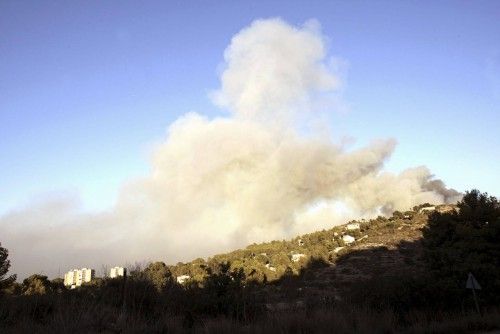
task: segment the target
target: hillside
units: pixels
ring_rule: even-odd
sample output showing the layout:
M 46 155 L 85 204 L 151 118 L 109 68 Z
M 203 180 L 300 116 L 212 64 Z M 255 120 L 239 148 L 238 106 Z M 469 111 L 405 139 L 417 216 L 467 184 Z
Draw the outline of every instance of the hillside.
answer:
M 247 281 L 255 283 L 270 283 L 263 286 L 267 303 L 295 302 L 299 305 L 309 298 L 319 296 L 325 300 L 341 300 L 352 285 L 357 285 L 376 277 L 416 273 L 422 269 L 421 257 L 422 249 L 421 240 L 422 230 L 427 224 L 429 216 L 434 210 L 422 210 L 420 206 L 403 213 L 396 211 L 390 218 L 380 217 L 369 220 L 352 221 L 329 229 L 298 236 L 290 240 L 276 241 L 252 245 L 229 253 L 216 255 L 207 260 L 197 259 L 188 263 L 181 263 L 168 267 L 174 276 L 188 275 L 192 283 L 202 283 L 207 274 L 207 268 L 213 268 L 220 263 L 229 263 L 231 270 L 243 269 Z M 442 212 L 454 210 L 456 205 L 435 206 L 435 211 Z M 283 293 L 283 286 L 293 285 L 293 292 L 288 289 Z
M 100 332 L 109 333 L 178 332 L 229 333 L 310 333 L 318 332 L 361 333 L 452 333 L 487 332 L 500 328 L 500 314 L 497 307 L 500 296 L 500 206 L 496 198 L 472 189 L 455 205 L 432 206 L 423 205 L 406 212 L 394 212 L 392 216 L 358 221 L 286 240 L 250 245 L 244 249 L 170 266 L 157 262 L 133 269 L 127 278 L 97 279 L 76 289 L 66 289 L 60 280 L 49 281 L 46 276 L 34 274 L 19 284 L 8 278 L 2 282 L 6 287 L 0 294 L 0 332 L 78 333 Z M 477 304 L 464 284 L 471 271 L 483 289 L 476 291 Z

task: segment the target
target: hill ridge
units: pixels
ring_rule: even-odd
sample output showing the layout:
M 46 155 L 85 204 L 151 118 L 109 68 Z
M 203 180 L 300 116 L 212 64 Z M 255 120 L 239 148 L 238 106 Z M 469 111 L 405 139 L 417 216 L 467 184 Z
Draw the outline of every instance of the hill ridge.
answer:
M 417 242 L 422 236 L 422 228 L 426 226 L 428 215 L 435 210 L 441 212 L 450 211 L 456 209 L 456 205 L 442 205 L 432 206 L 427 203 L 404 212 L 395 211 L 391 217 L 380 216 L 369 220 L 352 220 L 344 224 L 321 230 L 297 236 L 287 240 L 275 240 L 258 244 L 254 243 L 242 248 L 225 253 L 217 254 L 206 259 L 199 258 L 185 263 L 180 262 L 175 265 L 168 266 L 174 276 L 189 276 L 191 281 L 202 282 L 206 275 L 206 268 L 225 262 L 229 263 L 232 269 L 242 268 L 248 280 L 252 280 L 259 283 L 277 281 L 287 273 L 298 276 L 303 269 L 312 261 L 322 261 L 325 267 L 316 270 L 318 276 L 328 281 L 334 281 L 329 277 L 335 277 L 336 281 L 345 280 L 355 275 L 357 279 L 370 277 L 367 273 L 355 272 L 348 274 L 348 272 L 360 267 L 347 265 L 355 258 L 348 261 L 344 258 L 343 263 L 337 263 L 338 259 L 351 253 L 361 251 L 368 252 L 375 249 L 384 248 L 388 250 L 401 249 L 390 256 L 385 255 L 379 258 L 379 265 L 386 263 L 385 268 L 390 263 L 412 262 L 413 265 L 418 264 L 418 260 L 421 250 Z M 359 229 L 355 228 L 348 230 L 348 225 L 359 225 Z M 432 207 L 434 210 L 422 210 L 423 207 Z M 364 267 L 373 267 L 373 264 L 367 263 Z M 351 239 L 345 236 L 351 237 L 355 240 L 349 243 Z M 406 247 L 400 244 L 407 243 Z

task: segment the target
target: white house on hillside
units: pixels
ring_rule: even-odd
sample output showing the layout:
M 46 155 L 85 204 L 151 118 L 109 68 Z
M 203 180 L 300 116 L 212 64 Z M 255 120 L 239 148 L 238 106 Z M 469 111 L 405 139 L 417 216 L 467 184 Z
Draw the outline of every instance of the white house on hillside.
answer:
M 334 253 L 336 254 L 341 251 L 341 250 L 345 248 L 346 247 L 337 247 L 334 249 Z
M 276 270 L 276 268 L 269 263 L 268 262 L 265 266 L 268 270 L 273 271 L 275 272 Z
M 429 212 L 435 211 L 436 209 L 436 207 L 434 206 L 430 206 L 428 207 L 424 207 L 419 210 L 420 213 Z
M 349 235 L 344 235 L 342 238 L 343 242 L 348 245 L 354 242 L 355 240 L 355 238 Z
M 358 223 L 349 223 L 351 224 L 347 224 L 346 229 L 347 230 L 351 231 L 354 230 L 359 230 L 360 228 L 360 224 Z
M 298 254 L 292 254 L 292 259 L 290 259 L 294 262 L 296 262 L 301 261 L 299 260 L 306 257 L 306 255 L 301 253 L 300 253 Z

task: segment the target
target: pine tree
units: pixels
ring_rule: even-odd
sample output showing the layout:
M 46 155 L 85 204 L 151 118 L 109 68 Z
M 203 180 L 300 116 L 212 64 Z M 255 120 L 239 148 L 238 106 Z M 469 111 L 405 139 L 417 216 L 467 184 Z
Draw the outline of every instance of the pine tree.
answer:
M 8 260 L 8 250 L 2 247 L 0 242 L 0 291 L 10 286 L 16 279 L 16 275 L 14 275 L 6 276 L 10 267 L 10 260 Z

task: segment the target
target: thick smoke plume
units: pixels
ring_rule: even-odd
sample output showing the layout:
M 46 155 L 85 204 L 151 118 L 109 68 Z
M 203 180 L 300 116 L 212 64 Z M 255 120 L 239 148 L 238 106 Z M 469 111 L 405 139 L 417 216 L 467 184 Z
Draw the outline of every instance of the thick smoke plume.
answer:
M 94 266 L 160 259 L 170 263 L 213 254 L 254 242 L 291 237 L 296 234 L 342 223 L 348 218 L 388 213 L 396 209 L 406 209 L 423 202 L 439 203 L 457 201 L 459 193 L 449 190 L 424 167 L 411 168 L 397 175 L 382 171 L 395 146 L 395 140 L 377 141 L 366 147 L 351 151 L 304 125 L 315 119 L 315 101 L 336 90 L 340 81 L 328 65 L 325 41 L 316 22 L 310 22 L 301 27 L 294 27 L 279 19 L 256 21 L 235 35 L 224 54 L 224 69 L 221 75 L 221 88 L 211 95 L 215 103 L 228 110 L 230 116 L 212 119 L 194 113 L 183 116 L 169 127 L 167 137 L 153 155 L 150 175 L 123 187 L 115 207 L 104 213 L 92 214 L 79 213 L 77 200 L 57 199 L 0 217 L 1 240 L 11 251 L 13 267 L 20 275 L 43 271 L 52 275 L 76 266 Z

